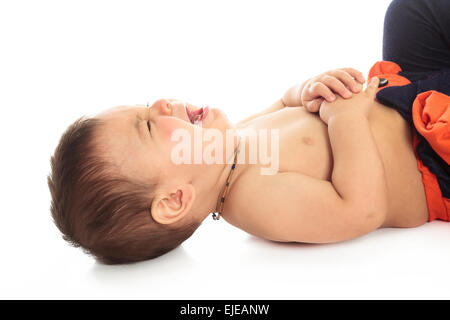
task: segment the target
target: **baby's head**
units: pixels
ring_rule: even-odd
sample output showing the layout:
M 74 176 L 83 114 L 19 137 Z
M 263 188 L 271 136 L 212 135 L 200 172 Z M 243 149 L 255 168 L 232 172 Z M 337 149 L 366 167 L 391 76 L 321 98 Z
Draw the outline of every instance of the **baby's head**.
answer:
M 194 164 L 186 163 L 178 164 L 173 161 L 173 150 L 180 143 L 171 137 L 178 128 L 194 137 L 194 131 L 203 135 L 211 128 L 219 129 L 225 137 L 225 131 L 234 127 L 218 109 L 211 109 L 201 124 L 194 124 L 198 108 L 179 101 L 162 99 L 157 101 L 150 107 L 120 107 L 108 110 L 92 118 L 81 118 L 71 125 L 63 135 L 51 160 L 51 172 L 48 182 L 52 197 L 51 212 L 54 221 L 66 240 L 75 246 L 79 246 L 102 262 L 109 264 L 134 262 L 157 257 L 175 248 L 192 235 L 207 215 L 214 210 L 221 186 L 215 184 L 223 174 L 226 164 Z

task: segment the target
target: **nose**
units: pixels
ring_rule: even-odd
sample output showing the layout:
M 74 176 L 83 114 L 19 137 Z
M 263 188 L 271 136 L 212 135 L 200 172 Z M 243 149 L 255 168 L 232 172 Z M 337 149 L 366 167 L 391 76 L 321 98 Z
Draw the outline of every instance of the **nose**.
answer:
M 163 115 L 172 115 L 173 104 L 167 99 L 159 99 L 153 104 L 151 108 L 155 109 L 160 113 Z

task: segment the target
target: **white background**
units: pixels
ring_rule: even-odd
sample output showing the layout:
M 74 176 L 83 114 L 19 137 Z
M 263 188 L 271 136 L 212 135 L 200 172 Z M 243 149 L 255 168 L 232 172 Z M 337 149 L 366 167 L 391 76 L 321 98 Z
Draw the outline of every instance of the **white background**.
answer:
M 366 73 L 373 63 L 381 59 L 383 20 L 389 0 L 365 1 L 117 1 L 2 1 L 0 5 L 0 72 L 1 140 L 0 299 L 56 298 L 241 299 L 383 298 L 450 298 L 450 224 L 436 221 L 414 229 L 383 229 L 354 240 L 331 245 L 279 244 L 253 237 L 221 220 L 216 222 L 209 219 L 179 248 L 155 260 L 124 266 L 104 266 L 64 242 L 49 216 L 50 197 L 46 182 L 50 157 L 63 131 L 78 117 L 97 113 L 113 106 L 151 103 L 159 98 L 178 98 L 200 106 L 206 104 L 223 109 L 232 121 L 237 121 L 267 107 L 280 97 L 291 85 L 333 68 L 354 67 Z

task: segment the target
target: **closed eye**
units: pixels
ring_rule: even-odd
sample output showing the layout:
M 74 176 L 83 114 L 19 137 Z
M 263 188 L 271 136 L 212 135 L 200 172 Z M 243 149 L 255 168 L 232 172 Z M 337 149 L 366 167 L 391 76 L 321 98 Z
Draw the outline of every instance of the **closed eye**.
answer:
M 150 121 L 147 121 L 147 126 L 150 133 L 151 131 L 151 126 Z

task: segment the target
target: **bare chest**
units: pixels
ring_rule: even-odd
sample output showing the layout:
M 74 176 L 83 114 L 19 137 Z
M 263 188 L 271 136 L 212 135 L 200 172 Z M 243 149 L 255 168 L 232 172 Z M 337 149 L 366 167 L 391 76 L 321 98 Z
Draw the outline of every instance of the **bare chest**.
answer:
M 246 148 L 247 159 L 246 163 L 256 163 L 249 157 L 254 151 L 251 146 L 257 146 L 258 150 L 257 165 L 266 168 L 270 167 L 268 162 L 274 167 L 273 163 L 277 160 L 277 172 L 297 172 L 309 175 L 315 178 L 325 180 L 330 179 L 333 166 L 333 159 L 326 126 L 317 115 L 310 113 L 302 107 L 296 107 L 294 108 L 285 108 L 276 112 L 257 118 L 249 123 L 248 130 L 242 132 L 248 142 Z M 268 161 L 259 161 L 266 158 L 270 159 Z M 267 157 L 262 153 L 267 153 Z

